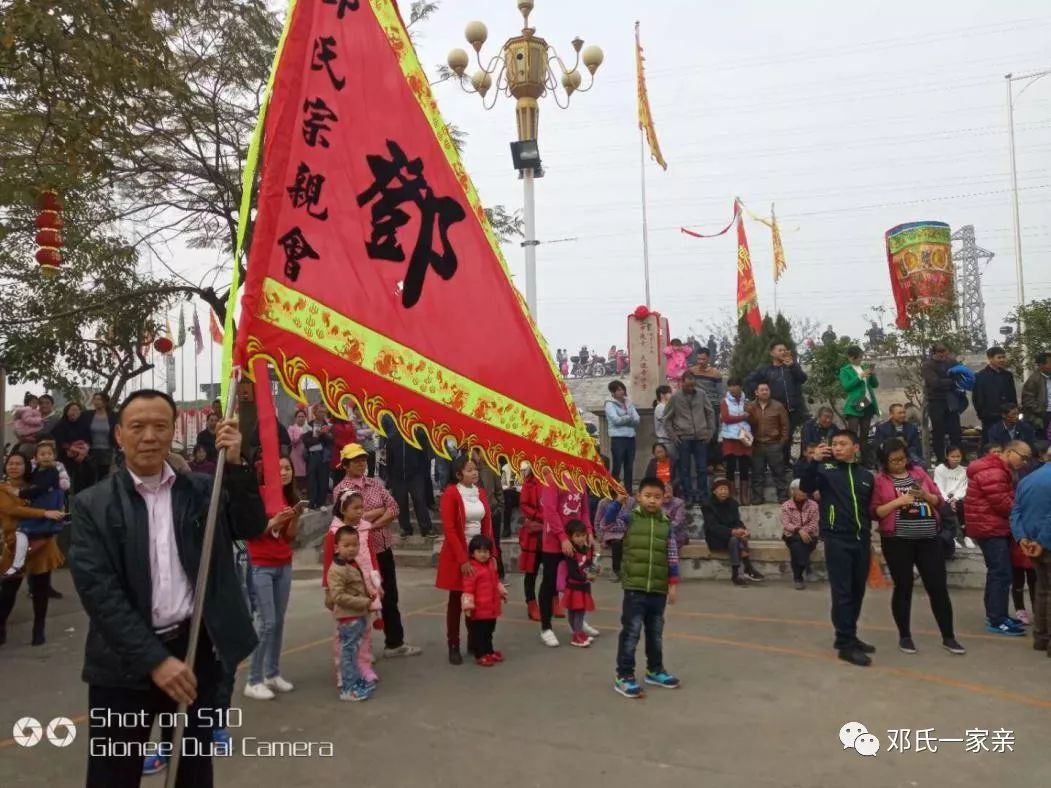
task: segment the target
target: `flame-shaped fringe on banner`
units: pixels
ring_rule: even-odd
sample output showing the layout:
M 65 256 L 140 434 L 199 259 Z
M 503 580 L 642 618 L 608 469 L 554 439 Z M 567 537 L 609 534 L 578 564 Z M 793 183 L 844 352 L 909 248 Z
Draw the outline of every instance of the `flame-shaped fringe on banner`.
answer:
M 328 409 L 345 418 L 353 405 L 374 429 L 388 413 L 405 439 L 417 447 L 426 439 L 444 457 L 446 439 L 481 449 L 489 464 L 530 462 L 539 479 L 584 485 L 605 496 L 617 491 L 518 292 L 514 289 L 497 240 L 476 191 L 459 158 L 393 0 L 299 0 L 293 6 L 276 68 L 263 129 L 258 204 L 233 361 L 251 377 L 256 359 L 267 358 L 289 395 L 305 402 L 304 383 L 312 379 Z M 500 352 L 492 351 L 491 337 L 500 337 Z

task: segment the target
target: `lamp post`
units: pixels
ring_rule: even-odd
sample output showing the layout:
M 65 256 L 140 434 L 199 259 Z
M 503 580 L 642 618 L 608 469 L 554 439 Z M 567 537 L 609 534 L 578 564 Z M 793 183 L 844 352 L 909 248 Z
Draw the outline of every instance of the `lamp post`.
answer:
M 1014 241 L 1018 318 L 1018 334 L 1022 336 L 1024 328 L 1021 311 L 1025 303 L 1019 199 L 1018 189 L 1013 111 L 1014 104 L 1013 81 L 1029 81 L 1027 85 L 1019 92 L 1019 96 L 1035 81 L 1051 74 L 1051 69 L 1022 75 L 1005 74 L 1007 93 L 1008 125 L 1011 177 Z M 1024 343 L 1022 347 L 1024 365 L 1025 361 Z
M 458 48 L 450 51 L 448 65 L 466 92 L 480 95 L 485 110 L 493 109 L 500 94 L 516 99 L 517 141 L 511 144 L 514 164 L 523 182 L 524 200 L 523 212 L 525 239 L 522 244 L 525 250 L 526 274 L 526 302 L 534 320 L 538 318 L 536 288 L 536 241 L 534 179 L 543 175 L 538 146 L 539 100 L 550 93 L 560 108 L 566 109 L 574 92 L 586 92 L 593 87 L 595 73 L 605 58 L 599 46 L 584 47 L 584 41 L 578 37 L 571 42 L 577 58 L 572 68 L 568 68 L 553 48 L 528 25 L 535 0 L 518 0 L 517 4 L 525 23 L 520 35 L 507 39 L 499 53 L 483 64 L 480 52 L 488 37 L 488 31 L 484 23 L 474 20 L 466 26 L 465 37 L 475 52 L 478 70 L 466 78 L 470 57 L 466 51 Z M 583 77 L 579 68 L 582 63 L 592 77 L 586 87 L 582 87 Z M 492 101 L 488 104 L 485 97 L 495 86 Z M 564 104 L 558 89 L 560 85 L 565 95 Z

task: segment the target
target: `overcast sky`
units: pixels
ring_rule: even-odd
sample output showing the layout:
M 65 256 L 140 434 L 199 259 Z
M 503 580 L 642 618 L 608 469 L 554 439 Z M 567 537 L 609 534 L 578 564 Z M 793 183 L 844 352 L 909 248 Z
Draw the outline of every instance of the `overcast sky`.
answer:
M 808 0 L 793 3 L 597 2 L 538 0 L 531 22 L 565 56 L 575 35 L 602 46 L 607 56 L 592 93 L 575 96 L 567 112 L 548 99 L 542 103 L 539 139 L 547 177 L 537 184 L 539 240 L 578 239 L 538 247 L 539 324 L 552 346 L 576 349 L 583 341 L 601 351 L 625 341 L 625 316 L 643 300 L 639 141 L 634 88 L 633 23 L 641 19 L 652 109 L 669 170 L 647 165 L 653 307 L 669 316 L 673 335 L 735 308 L 736 238 L 694 240 L 678 232 L 681 225 L 712 232 L 727 224 L 734 194 L 764 214 L 776 201 L 789 268 L 778 288 L 777 304 L 788 316 L 809 317 L 855 335 L 864 329 L 863 315 L 872 305 L 892 304 L 883 238 L 886 229 L 903 222 L 930 219 L 975 226 L 978 244 L 997 254 L 983 275 L 987 320 L 994 334 L 1016 300 L 1004 75 L 1051 68 L 1051 8 L 1040 0 L 936 2 L 833 3 Z M 1051 182 L 1051 83 L 1050 77 L 1028 89 L 1015 106 L 1027 300 L 1051 296 L 1049 193 Z M 485 201 L 520 206 L 521 188 L 511 169 L 507 144 L 514 136 L 513 101 L 504 99 L 489 113 L 452 83 L 435 88 L 441 108 L 450 120 L 470 133 L 465 162 Z M 418 40 L 423 63 L 442 62 L 451 46 L 464 46 L 463 24 L 479 17 L 490 29 L 489 52 L 521 26 L 514 0 L 447 0 Z M 761 224 L 747 223 L 761 311 L 775 307 L 770 234 Z M 522 252 L 518 247 L 505 250 L 514 273 L 523 274 Z
M 1004 75 L 1051 68 L 1051 11 L 1046 0 L 851 3 L 777 2 L 722 3 L 538 0 L 531 23 L 567 58 L 575 35 L 602 46 L 606 57 L 592 92 L 576 95 L 565 112 L 548 97 L 541 103 L 540 146 L 547 176 L 537 184 L 539 324 L 552 349 L 587 344 L 600 351 L 626 342 L 625 316 L 644 301 L 640 193 L 640 152 L 636 117 L 633 25 L 640 18 L 653 114 L 669 170 L 647 164 L 653 306 L 670 318 L 673 336 L 732 313 L 736 299 L 735 237 L 696 241 L 678 232 L 681 225 L 709 233 L 727 224 L 734 194 L 764 214 L 776 201 L 789 268 L 777 291 L 778 305 L 788 316 L 830 323 L 841 333 L 860 334 L 871 306 L 892 305 L 883 236 L 895 224 L 928 219 L 975 226 L 978 244 L 997 254 L 982 275 L 991 338 L 1016 300 Z M 1027 300 L 1051 297 L 1051 77 L 1033 84 L 1015 103 Z M 464 159 L 485 203 L 520 209 L 522 194 L 507 147 L 515 135 L 513 100 L 501 98 L 491 112 L 452 82 L 434 87 L 443 114 L 470 135 Z M 522 27 L 515 0 L 444 0 L 438 13 L 415 33 L 422 61 L 431 71 L 453 47 L 465 47 L 463 26 L 476 17 L 489 25 L 488 56 Z M 774 291 L 769 230 L 750 220 L 747 224 L 761 311 L 773 311 Z M 218 255 L 173 247 L 170 263 L 196 280 Z M 517 244 L 504 247 L 510 267 L 524 290 L 522 249 Z M 199 359 L 198 382 L 210 379 L 208 352 Z M 193 387 L 192 360 L 186 360 L 186 397 Z

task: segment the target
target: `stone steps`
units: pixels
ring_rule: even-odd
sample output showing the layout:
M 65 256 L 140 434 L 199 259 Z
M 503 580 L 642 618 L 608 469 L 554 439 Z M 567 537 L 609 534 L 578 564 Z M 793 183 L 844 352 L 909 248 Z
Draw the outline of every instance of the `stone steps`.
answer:
M 789 551 L 780 537 L 779 506 L 774 503 L 741 508 L 742 521 L 752 534 L 750 546 L 753 564 L 773 582 L 792 580 Z M 731 574 L 728 556 L 724 553 L 712 553 L 703 540 L 703 520 L 700 507 L 689 507 L 686 519 L 691 542 L 682 548 L 680 569 L 684 580 L 706 579 L 729 580 Z M 985 566 L 980 550 L 964 549 L 956 551 L 956 557 L 947 563 L 949 586 L 956 588 L 984 588 Z M 405 538 L 395 537 L 395 552 L 399 566 L 418 568 L 436 568 L 443 539 Z M 302 517 L 296 545 L 300 549 L 311 548 L 316 561 L 320 564 L 323 538 L 331 519 L 327 512 L 311 512 Z M 501 539 L 501 549 L 506 570 L 516 573 L 519 548 L 517 537 Z M 811 566 L 820 579 L 826 579 L 823 547 L 820 543 L 812 555 Z M 599 562 L 605 574 L 611 571 L 609 554 L 603 554 Z M 878 534 L 873 536 L 874 549 L 880 554 Z M 441 525 L 435 517 L 436 528 Z

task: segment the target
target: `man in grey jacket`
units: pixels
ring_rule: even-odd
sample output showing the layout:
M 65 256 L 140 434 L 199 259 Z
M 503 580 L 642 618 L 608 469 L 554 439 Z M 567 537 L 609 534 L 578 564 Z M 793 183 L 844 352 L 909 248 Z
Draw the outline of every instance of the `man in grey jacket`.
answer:
M 700 504 L 708 498 L 707 445 L 714 433 L 715 423 L 714 407 L 703 390 L 698 388 L 694 374 L 686 372 L 682 380 L 682 387 L 669 401 L 664 414 L 664 426 L 677 451 L 678 477 L 684 501 Z M 697 482 L 694 488 L 691 470 L 691 462 L 696 465 Z

